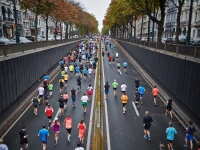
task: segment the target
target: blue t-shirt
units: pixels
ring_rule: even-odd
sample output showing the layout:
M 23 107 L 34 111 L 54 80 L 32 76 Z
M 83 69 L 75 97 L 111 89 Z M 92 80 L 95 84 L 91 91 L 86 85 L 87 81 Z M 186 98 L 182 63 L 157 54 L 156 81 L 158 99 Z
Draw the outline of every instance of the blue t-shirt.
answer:
M 145 90 L 146 89 L 142 86 L 141 85 L 138 89 L 138 90 L 140 94 L 144 94 Z
M 45 79 L 49 80 L 50 78 L 51 77 L 47 75 L 43 77 L 45 78 L 43 79 Z
M 83 71 L 83 74 L 87 74 L 87 70 L 85 68 Z
M 174 140 L 174 136 L 176 132 L 177 133 L 176 129 L 173 127 L 168 127 L 166 130 L 167 136 L 167 140 Z
M 74 62 L 74 66 L 78 66 L 78 62 Z
M 40 130 L 38 134 L 41 138 L 41 141 L 45 142 L 46 140 L 47 142 L 47 136 L 49 136 L 49 131 L 48 130 L 43 128 L 43 129 Z
M 124 67 L 127 67 L 127 63 L 125 61 L 123 64 Z
M 79 73 L 79 67 L 76 67 L 75 70 L 76 73 Z
M 60 61 L 59 64 L 62 65 L 65 63 L 62 61 Z

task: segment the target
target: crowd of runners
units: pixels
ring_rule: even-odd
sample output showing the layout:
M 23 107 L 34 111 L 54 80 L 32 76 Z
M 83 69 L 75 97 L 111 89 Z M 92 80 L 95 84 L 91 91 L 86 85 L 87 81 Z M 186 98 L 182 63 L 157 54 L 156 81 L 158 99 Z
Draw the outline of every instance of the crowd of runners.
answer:
M 70 115 L 65 113 L 68 107 L 68 100 L 71 99 L 72 101 L 72 106 L 75 110 L 77 104 L 76 103 L 77 94 L 82 91 L 82 86 L 85 80 L 91 81 L 91 76 L 95 75 L 97 66 L 98 58 L 98 50 L 97 43 L 92 41 L 94 40 L 92 38 L 77 45 L 76 49 L 72 51 L 59 62 L 60 68 L 60 77 L 58 81 L 60 88 L 60 96 L 58 100 L 59 110 L 58 116 L 53 120 L 52 119 L 53 114 L 55 113 L 50 101 L 49 98 L 52 97 L 54 89 L 54 85 L 52 84 L 50 76 L 46 74 L 44 78 L 43 84 L 38 88 L 38 95 L 31 100 L 33 104 L 33 112 L 36 117 L 38 114 L 38 109 L 40 105 L 45 105 L 44 115 L 48 118 L 48 125 L 43 124 L 41 130 L 39 130 L 38 135 L 42 143 L 43 150 L 46 150 L 47 138 L 50 134 L 51 129 L 54 133 L 54 141 L 55 147 L 59 142 L 59 135 L 60 129 L 64 123 L 66 129 L 68 142 L 70 142 L 70 139 L 72 131 L 72 127 L 73 119 Z M 111 84 L 111 86 L 107 81 L 104 87 L 105 100 L 109 99 L 108 95 L 111 87 L 113 88 L 114 97 L 117 97 L 117 89 L 120 88 L 121 93 L 122 113 L 125 114 L 127 110 L 126 107 L 129 99 L 134 99 L 134 104 L 137 110 L 141 109 L 142 105 L 144 104 L 143 97 L 145 93 L 145 87 L 141 82 L 136 76 L 135 82 L 135 86 L 134 95 L 129 98 L 127 94 L 127 86 L 124 82 L 120 85 L 115 78 Z M 118 51 L 115 51 L 116 46 L 112 44 L 107 37 L 102 39 L 102 55 L 103 59 L 108 61 L 109 65 L 116 66 L 116 72 L 121 76 L 127 73 L 128 69 L 128 63 L 125 61 L 121 61 Z M 193 149 L 194 132 L 196 131 L 192 121 L 189 121 L 189 125 L 186 129 L 185 143 L 184 147 L 188 148 Z M 144 138 L 151 141 L 150 134 L 150 128 L 154 118 L 150 115 L 149 111 L 145 111 L 143 119 L 144 133 Z M 84 150 L 82 146 L 84 142 L 84 137 L 86 130 L 86 125 L 82 118 L 77 125 L 79 142 L 78 140 L 77 144 L 77 148 L 74 150 Z M 92 85 L 88 83 L 87 92 L 82 94 L 81 100 L 81 104 L 83 108 L 83 113 L 86 114 L 88 102 L 92 101 L 93 89 Z M 175 135 L 177 132 L 173 125 L 172 121 L 170 121 L 169 126 L 166 130 L 166 137 L 168 142 L 167 149 L 169 150 L 173 150 L 173 145 L 172 145 Z M 26 150 L 28 150 L 28 134 L 24 125 L 19 133 L 20 139 L 21 150 L 25 147 Z M 155 85 L 152 89 L 152 105 L 157 106 L 157 99 L 159 95 L 159 88 Z M 172 108 L 172 99 L 168 99 L 166 108 L 165 115 L 169 114 L 171 119 L 173 119 Z M 77 83 L 77 87 L 68 87 L 68 81 L 72 78 L 76 78 Z M 66 115 L 64 122 L 59 122 L 59 116 Z M 165 146 L 160 142 L 160 150 L 165 149 Z M 0 139 L 0 144 L 5 147 L 7 145 L 3 145 L 3 139 Z
M 114 65 L 118 71 L 115 71 L 121 75 L 122 75 L 122 71 L 125 75 L 127 73 L 127 69 L 128 65 L 126 61 L 122 61 L 120 62 L 119 54 L 115 49 L 115 44 L 113 47 L 112 45 L 108 38 L 104 38 L 102 41 L 103 46 L 102 49 L 102 55 L 104 58 L 106 54 L 109 65 Z M 113 89 L 114 97 L 118 96 L 117 95 L 117 91 L 118 87 L 121 89 L 121 93 L 122 111 L 124 115 L 126 112 L 126 106 L 128 102 L 127 89 L 127 85 L 123 82 L 120 86 L 116 79 L 109 85 L 108 81 L 104 86 L 105 99 L 107 100 L 110 87 L 111 85 Z M 145 88 L 144 86 L 136 76 L 135 83 L 135 89 L 134 94 L 131 98 L 134 102 L 135 107 L 136 105 L 136 109 L 140 109 L 144 102 L 143 100 L 143 96 L 145 93 Z M 194 133 L 196 130 L 194 126 L 192 121 L 189 121 L 188 126 L 186 130 L 185 142 L 184 147 L 188 148 L 193 149 Z M 143 116 L 144 134 L 144 138 L 148 140 L 151 140 L 150 135 L 150 130 L 151 124 L 153 121 L 153 119 L 149 113 L 149 111 L 145 111 L 144 118 Z M 165 131 L 167 136 L 166 137 L 168 142 L 167 147 L 168 150 L 173 150 L 173 146 L 172 143 L 177 132 L 175 128 L 173 126 L 172 121 L 169 122 L 169 126 Z M 157 98 L 159 95 L 159 90 L 157 86 L 155 85 L 152 89 L 152 101 L 154 106 L 156 107 L 157 105 Z M 171 98 L 167 100 L 167 104 L 165 112 L 165 115 L 170 115 L 171 120 L 173 119 L 172 110 L 172 100 Z M 161 142 L 160 144 L 160 150 L 166 149 L 165 148 L 165 147 Z M 121 64 L 124 67 L 121 71 Z M 188 143 L 189 140 L 189 145 Z
M 65 126 L 67 133 L 67 139 L 70 143 L 70 139 L 72 130 L 72 124 L 73 120 L 70 116 L 70 114 L 67 114 L 64 122 L 59 122 L 59 118 L 61 115 L 65 115 L 65 112 L 68 106 L 68 100 L 72 98 L 72 106 L 75 110 L 76 106 L 76 100 L 77 94 L 81 91 L 82 87 L 82 83 L 87 84 L 82 81 L 89 80 L 91 83 L 91 76 L 96 73 L 97 64 L 98 60 L 98 47 L 97 38 L 93 37 L 90 38 L 92 39 L 88 39 L 78 44 L 76 50 L 70 51 L 68 56 L 64 56 L 63 60 L 59 61 L 60 69 L 60 76 L 59 80 L 60 90 L 60 98 L 58 99 L 59 111 L 58 115 L 53 121 L 52 119 L 53 113 L 54 115 L 54 110 L 49 99 L 53 94 L 54 89 L 54 85 L 52 84 L 50 76 L 46 74 L 44 78 L 43 84 L 38 88 L 38 95 L 31 100 L 33 104 L 33 112 L 36 117 L 38 114 L 38 109 L 40 105 L 45 105 L 45 113 L 40 115 L 45 115 L 48 119 L 48 125 L 44 124 L 42 125 L 42 129 L 38 132 L 38 136 L 39 136 L 42 143 L 43 150 L 46 150 L 47 138 L 50 134 L 49 130 L 53 130 L 55 139 L 54 142 L 55 146 L 58 145 L 60 128 L 62 127 L 61 124 L 65 124 Z M 85 150 L 81 146 L 84 142 L 84 137 L 86 130 L 86 125 L 83 119 L 81 119 L 77 126 L 78 130 L 78 134 L 79 142 L 77 142 L 77 146 L 76 150 Z M 83 94 L 81 98 L 81 102 L 83 109 L 84 114 L 86 115 L 88 102 L 92 100 L 93 91 L 93 87 L 89 84 L 86 90 L 87 92 Z M 28 150 L 28 144 L 26 127 L 24 125 L 19 133 L 20 139 L 21 150 L 25 147 L 26 150 Z M 68 87 L 67 84 L 71 78 L 76 78 L 77 82 L 77 87 Z

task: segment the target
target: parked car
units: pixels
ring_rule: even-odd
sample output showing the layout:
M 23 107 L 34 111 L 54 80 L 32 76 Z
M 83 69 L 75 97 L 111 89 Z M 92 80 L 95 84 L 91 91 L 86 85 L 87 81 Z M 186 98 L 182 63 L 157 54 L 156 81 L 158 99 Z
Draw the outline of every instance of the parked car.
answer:
M 4 37 L 0 37 L 0 45 L 6 45 L 15 44 L 15 42 L 8 39 Z
M 55 40 L 55 37 L 53 35 L 49 35 L 48 38 L 49 41 Z
M 28 38 L 23 37 L 19 37 L 20 41 L 20 44 L 32 43 L 32 41 L 27 39 Z M 11 41 L 16 43 L 16 39 L 11 39 Z
M 163 38 L 162 37 L 161 42 L 164 44 L 167 39 L 168 38 Z
M 37 37 L 37 41 L 45 41 L 46 39 L 39 36 Z
M 200 40 L 196 40 L 198 41 L 193 41 L 195 42 L 191 45 L 196 46 L 200 46 Z
M 24 37 L 33 42 L 34 42 L 34 36 L 26 36 Z
M 169 39 L 168 37 L 166 41 L 165 39 L 165 43 L 174 44 L 175 44 L 175 42 L 173 37 L 169 37 Z

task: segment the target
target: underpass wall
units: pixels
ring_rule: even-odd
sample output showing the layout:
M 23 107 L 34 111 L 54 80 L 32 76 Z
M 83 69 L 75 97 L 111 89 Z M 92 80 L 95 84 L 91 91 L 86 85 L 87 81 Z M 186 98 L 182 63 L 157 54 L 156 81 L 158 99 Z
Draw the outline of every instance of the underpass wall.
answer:
M 21 96 L 37 81 L 57 63 L 60 62 L 58 61 L 71 50 L 79 43 L 77 42 L 76 42 L 68 44 L 46 50 L 40 51 L 33 53 L 9 59 L 2 61 L 0 61 L 0 113 L 7 109 L 12 103 L 16 102 L 19 97 Z
M 132 44 L 117 40 L 121 46 L 123 46 L 130 54 L 133 58 L 134 58 L 141 64 L 166 87 L 183 103 L 193 112 L 199 117 L 200 117 L 200 108 L 199 110 L 200 102 L 200 64 L 190 61 L 171 56 L 153 51 L 146 49 L 143 47 L 136 46 L 132 45 Z

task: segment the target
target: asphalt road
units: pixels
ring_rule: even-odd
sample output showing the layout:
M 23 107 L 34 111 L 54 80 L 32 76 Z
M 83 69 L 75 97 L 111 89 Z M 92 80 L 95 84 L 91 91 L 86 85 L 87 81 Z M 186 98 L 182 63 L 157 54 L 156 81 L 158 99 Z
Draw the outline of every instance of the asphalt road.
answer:
M 153 106 L 153 98 L 151 92 L 151 88 L 134 67 L 118 48 L 117 46 L 112 52 L 108 50 L 112 56 L 115 52 L 119 52 L 119 59 L 121 66 L 122 75 L 118 74 L 116 63 L 109 65 L 106 53 L 103 59 L 105 77 L 105 81 L 109 81 L 110 86 L 115 78 L 119 85 L 116 98 L 114 98 L 112 86 L 111 86 L 107 102 L 108 120 L 111 150 L 159 150 L 159 142 L 162 142 L 166 146 L 167 143 L 165 131 L 168 125 L 171 120 L 170 117 L 165 115 L 165 106 L 158 98 L 157 107 Z M 57 146 L 54 145 L 54 133 L 51 129 L 49 138 L 48 136 L 47 150 L 66 150 L 64 149 L 75 150 L 77 141 L 79 142 L 77 125 L 82 118 L 84 118 L 87 128 L 88 129 L 90 114 L 91 102 L 89 102 L 86 116 L 84 115 L 80 99 L 90 83 L 91 83 L 94 88 L 94 75 L 92 75 L 92 80 L 87 79 L 86 81 L 82 81 L 82 91 L 77 95 L 76 108 L 73 108 L 71 99 L 69 98 L 67 110 L 64 115 L 59 118 L 61 125 L 61 129 Z M 45 108 L 43 104 L 39 109 L 37 117 L 33 115 L 33 105 L 28 110 L 19 120 L 4 138 L 4 142 L 9 146 L 9 150 L 18 150 L 20 147 L 18 134 L 22 125 L 26 126 L 28 134 L 29 150 L 41 150 L 42 146 L 40 139 L 37 135 L 42 126 L 43 123 L 48 124 L 48 120 L 44 112 Z M 139 116 L 137 115 L 133 106 L 135 87 L 134 81 L 137 76 L 144 86 L 146 91 L 143 97 L 144 104 L 142 105 L 140 110 L 138 110 Z M 183 127 L 175 118 L 172 122 L 178 133 L 175 137 L 173 145 L 175 150 L 183 150 L 185 133 Z M 151 132 L 151 140 L 149 141 L 144 139 L 142 119 L 145 111 L 148 111 L 153 118 L 153 122 L 150 130 Z M 61 74 L 58 74 L 53 81 L 54 86 L 53 97 L 49 100 L 54 109 L 53 119 L 55 116 L 59 108 L 57 101 L 60 95 L 59 92 L 59 85 L 58 81 Z M 126 114 L 122 114 L 121 93 L 120 85 L 124 82 L 127 86 L 127 94 L 129 98 L 127 106 L 127 110 Z M 72 134 L 70 144 L 67 140 L 67 133 L 63 124 L 63 122 L 67 114 L 70 114 L 73 120 Z M 69 93 L 72 87 L 76 87 L 76 77 L 69 77 L 68 84 L 66 91 Z M 125 59 L 128 62 L 127 73 L 124 75 L 122 63 Z M 105 150 L 108 144 L 106 138 L 108 135 L 106 132 L 106 127 L 104 127 Z M 85 141 L 83 147 L 86 147 L 88 130 L 86 130 Z
M 87 128 L 88 129 L 90 115 L 91 101 L 89 103 L 87 109 L 87 113 L 85 114 L 84 115 L 81 103 L 81 100 L 80 100 L 83 93 L 86 93 L 88 85 L 90 84 L 94 85 L 94 74 L 92 74 L 91 80 L 87 79 L 85 82 L 82 78 L 82 90 L 77 95 L 76 104 L 76 108 L 72 108 L 72 101 L 69 95 L 68 106 L 66 111 L 63 116 L 59 116 L 59 122 L 61 123 L 61 127 L 59 135 L 58 145 L 56 147 L 54 144 L 54 133 L 50 128 L 50 136 L 48 137 L 47 150 L 62 150 L 67 149 L 72 150 L 76 148 L 76 144 L 79 140 L 78 135 L 78 130 L 77 126 L 78 124 L 81 120 L 83 118 L 86 124 Z M 33 111 L 33 106 L 30 107 L 27 111 L 19 120 L 4 138 L 4 142 L 8 145 L 9 150 L 16 150 L 20 149 L 19 134 L 18 134 L 21 129 L 22 125 L 25 125 L 27 129 L 28 134 L 29 150 L 38 150 L 42 149 L 42 145 L 40 141 L 40 137 L 38 137 L 38 133 L 44 123 L 48 126 L 48 120 L 44 112 L 45 108 L 44 104 L 42 104 L 39 108 L 37 116 L 34 116 Z M 59 89 L 59 83 L 58 81 L 60 77 L 60 73 L 59 73 L 52 82 L 54 86 L 53 96 L 51 97 L 49 101 L 53 108 L 54 109 L 53 118 L 54 119 L 57 112 L 59 108 L 59 104 L 57 102 L 60 96 Z M 71 136 L 71 141 L 70 144 L 67 140 L 67 132 L 64 125 L 63 124 L 65 118 L 69 113 L 73 121 L 73 124 Z M 71 77 L 69 75 L 69 78 L 66 90 L 69 94 L 70 92 L 72 88 L 72 87 L 77 88 L 77 83 L 76 78 L 75 76 Z M 84 142 L 83 147 L 86 147 L 87 141 L 87 129 Z
M 176 129 L 178 133 L 175 137 L 173 144 L 174 149 L 181 150 L 183 149 L 185 133 L 183 128 L 179 122 L 175 119 L 171 120 L 170 117 L 165 115 L 165 107 L 163 103 L 158 98 L 157 107 L 155 107 L 153 103 L 153 99 L 151 91 L 151 88 L 134 67 L 130 62 L 123 54 L 117 46 L 114 50 L 108 50 L 113 57 L 117 51 L 119 54 L 119 60 L 121 64 L 121 68 L 122 74 L 117 73 L 117 63 L 109 65 L 106 53 L 103 59 L 105 76 L 105 81 L 108 81 L 110 86 L 111 86 L 107 102 L 108 112 L 108 119 L 109 123 L 110 135 L 111 149 L 116 150 L 159 150 L 159 142 L 162 142 L 167 148 L 167 143 L 165 131 L 168 126 L 169 122 L 172 121 L 173 125 Z M 138 111 L 139 115 L 137 115 L 132 103 L 134 100 L 135 85 L 134 81 L 137 76 L 141 82 L 144 86 L 146 91 L 142 98 L 144 103 Z M 143 125 L 142 121 L 145 111 L 149 111 L 149 112 L 153 119 L 153 122 L 150 130 L 151 134 L 151 140 L 149 141 L 145 139 L 144 140 Z M 127 85 L 127 95 L 129 98 L 127 106 L 127 110 L 126 114 L 123 114 L 121 101 L 120 96 L 121 98 L 121 89 L 120 87 L 123 82 Z M 112 86 L 114 79 L 116 79 L 119 85 L 117 91 L 117 96 L 118 97 L 114 98 Z M 122 66 L 123 61 L 127 61 L 128 65 L 127 70 L 126 75 L 123 70 L 123 64 Z

